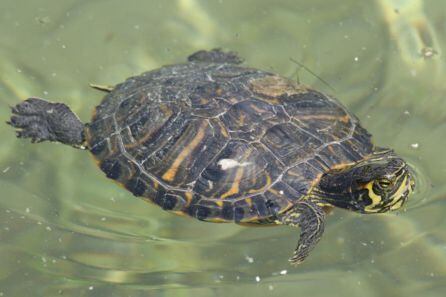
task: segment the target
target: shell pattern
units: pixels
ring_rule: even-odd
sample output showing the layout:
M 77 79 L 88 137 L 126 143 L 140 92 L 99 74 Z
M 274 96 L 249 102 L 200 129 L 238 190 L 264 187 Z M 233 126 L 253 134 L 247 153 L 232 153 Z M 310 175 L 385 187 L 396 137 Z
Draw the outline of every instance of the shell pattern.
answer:
M 208 221 L 219 222 L 260 223 L 265 222 L 288 209 L 301 199 L 305 199 L 310 189 L 325 171 L 359 161 L 373 151 L 370 135 L 348 111 L 335 99 L 324 94 L 272 73 L 228 63 L 189 62 L 160 68 L 128 79 L 106 95 L 85 131 L 88 144 L 106 175 L 122 184 L 136 196 L 142 197 L 159 205 L 164 209 Z

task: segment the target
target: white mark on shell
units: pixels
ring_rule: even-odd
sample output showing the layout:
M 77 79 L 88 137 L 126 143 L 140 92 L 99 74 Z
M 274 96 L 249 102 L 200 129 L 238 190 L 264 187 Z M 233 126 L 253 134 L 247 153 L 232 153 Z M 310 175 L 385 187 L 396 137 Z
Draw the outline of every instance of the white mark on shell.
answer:
M 250 162 L 243 162 L 241 163 L 236 160 L 232 159 L 220 159 L 217 164 L 219 165 L 222 170 L 225 170 L 230 169 L 236 167 L 243 167 L 253 164 Z

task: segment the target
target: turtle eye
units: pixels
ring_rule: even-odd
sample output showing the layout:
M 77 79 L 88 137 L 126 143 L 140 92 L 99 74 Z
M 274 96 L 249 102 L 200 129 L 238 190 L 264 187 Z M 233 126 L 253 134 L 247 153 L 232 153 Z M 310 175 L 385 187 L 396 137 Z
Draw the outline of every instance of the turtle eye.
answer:
M 385 178 L 380 178 L 382 179 L 377 180 L 378 185 L 382 188 L 385 189 L 389 187 L 392 183 L 389 179 Z

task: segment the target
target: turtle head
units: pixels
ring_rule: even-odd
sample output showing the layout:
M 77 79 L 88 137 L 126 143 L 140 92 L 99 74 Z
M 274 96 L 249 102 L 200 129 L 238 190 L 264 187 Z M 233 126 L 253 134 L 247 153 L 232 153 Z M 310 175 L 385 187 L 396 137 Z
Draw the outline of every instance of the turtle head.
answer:
M 404 205 L 409 195 L 415 187 L 415 183 L 412 171 L 403 159 L 397 156 L 393 151 L 386 149 L 379 149 L 362 161 L 338 170 L 334 170 L 322 176 L 319 188 L 321 198 L 329 203 L 339 207 L 345 208 L 363 213 L 380 213 L 398 209 Z M 327 193 L 327 198 L 323 197 L 323 192 Z

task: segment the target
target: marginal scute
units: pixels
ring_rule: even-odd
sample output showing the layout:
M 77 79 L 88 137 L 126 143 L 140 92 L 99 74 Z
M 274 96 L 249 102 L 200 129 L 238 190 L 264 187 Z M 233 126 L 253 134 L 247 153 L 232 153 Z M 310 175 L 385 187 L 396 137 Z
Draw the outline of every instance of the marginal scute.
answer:
M 88 142 L 88 146 L 93 154 L 100 160 L 102 160 L 109 156 L 114 154 L 113 149 L 109 145 L 109 139 L 114 132 L 115 132 L 115 128 L 112 116 L 109 115 L 108 117 L 103 117 L 87 125 L 84 133 L 86 138 Z M 96 133 L 100 131 L 102 133 Z
M 90 149 L 91 153 L 96 156 L 97 156 L 103 153 L 107 147 L 107 143 L 106 140 L 103 140 L 99 142 L 94 144 Z
M 238 57 L 217 50 L 197 53 L 190 58 L 192 62 L 167 66 L 135 76 L 116 86 L 105 96 L 84 133 L 89 148 L 107 177 L 115 180 L 135 195 L 158 205 L 166 210 L 213 222 L 268 223 L 306 197 L 311 188 L 327 170 L 344 166 L 362 159 L 373 151 L 370 135 L 359 123 L 337 100 L 283 77 L 263 71 L 238 65 Z
M 260 194 L 252 197 L 251 199 L 250 208 L 252 209 L 253 215 L 259 218 L 266 218 L 270 217 L 274 214 L 270 208 L 267 205 L 266 201 L 267 201 L 266 197 L 262 194 Z
M 225 220 L 229 221 L 233 221 L 234 219 L 234 209 L 232 203 L 228 202 L 227 202 L 223 204 L 221 214 L 222 212 L 222 218 Z
M 142 196 L 145 192 L 147 187 L 145 183 L 140 177 L 129 179 L 125 185 L 126 189 L 133 193 L 136 196 Z
M 173 210 L 176 208 L 182 209 L 181 208 L 176 206 L 183 204 L 182 203 L 180 196 L 169 194 L 165 194 L 163 198 L 161 203 L 158 204 L 164 209 L 167 210 Z
M 121 173 L 121 166 L 118 160 L 110 159 L 105 159 L 100 165 L 101 170 L 105 173 L 107 177 L 113 179 L 117 179 L 120 177 Z
M 236 207 L 234 210 L 234 220 L 235 222 L 239 222 L 243 221 L 243 220 L 245 216 L 245 212 L 243 207 Z
M 198 205 L 196 206 L 191 208 L 192 212 L 190 214 L 200 220 L 205 220 L 210 216 L 210 212 L 211 213 L 209 208 L 205 206 Z

